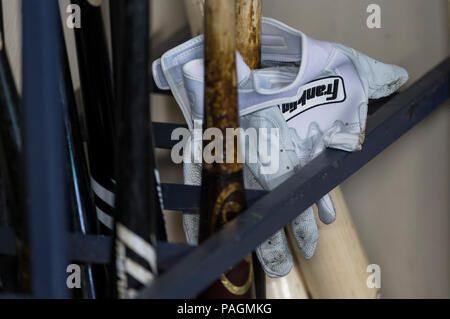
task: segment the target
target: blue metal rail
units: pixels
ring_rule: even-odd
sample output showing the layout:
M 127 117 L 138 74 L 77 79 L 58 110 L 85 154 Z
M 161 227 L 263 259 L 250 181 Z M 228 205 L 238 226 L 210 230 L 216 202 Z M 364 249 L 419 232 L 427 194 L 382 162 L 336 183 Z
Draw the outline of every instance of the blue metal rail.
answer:
M 63 298 L 68 296 L 68 291 L 65 283 L 67 262 L 66 255 L 67 237 L 66 210 L 66 192 L 63 117 L 60 105 L 60 100 L 57 78 L 57 72 L 62 64 L 58 59 L 57 31 L 60 26 L 57 13 L 59 9 L 57 0 L 44 1 L 24 0 L 23 8 L 23 96 L 25 127 L 25 150 L 28 193 L 31 261 L 32 290 L 36 298 Z

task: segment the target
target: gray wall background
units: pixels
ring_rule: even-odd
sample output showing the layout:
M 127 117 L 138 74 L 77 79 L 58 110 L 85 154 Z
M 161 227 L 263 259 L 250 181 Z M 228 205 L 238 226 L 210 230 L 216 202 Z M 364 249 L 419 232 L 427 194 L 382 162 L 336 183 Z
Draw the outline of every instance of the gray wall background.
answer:
M 449 169 L 450 155 L 450 101 L 444 105 L 342 184 L 344 193 L 362 241 L 371 262 L 381 265 L 382 295 L 386 298 L 450 298 L 450 174 Z M 318 39 L 339 42 L 352 47 L 382 61 L 401 65 L 409 71 L 411 84 L 447 56 L 450 48 L 448 19 L 449 7 L 447 0 L 317 0 L 263 0 L 263 12 L 265 16 L 276 18 Z M 187 22 L 182 0 L 154 0 L 152 14 L 152 36 L 159 41 L 163 41 Z M 3 0 L 7 47 L 17 84 L 21 86 L 20 0 Z M 183 123 L 183 119 L 173 99 L 168 97 L 152 95 L 152 109 L 154 120 Z M 157 151 L 163 182 L 182 182 L 182 168 L 171 164 L 169 151 Z M 382 29 L 367 29 L 365 22 L 367 17 L 366 8 L 371 2 L 381 5 Z M 179 214 L 175 212 L 166 212 L 171 241 L 184 241 Z M 68 31 L 67 43 L 73 53 L 73 35 Z M 75 88 L 79 86 L 78 76 L 74 74 Z M 76 61 L 71 53 L 72 68 L 76 68 Z M 67 4 L 68 0 L 61 0 L 62 8 Z

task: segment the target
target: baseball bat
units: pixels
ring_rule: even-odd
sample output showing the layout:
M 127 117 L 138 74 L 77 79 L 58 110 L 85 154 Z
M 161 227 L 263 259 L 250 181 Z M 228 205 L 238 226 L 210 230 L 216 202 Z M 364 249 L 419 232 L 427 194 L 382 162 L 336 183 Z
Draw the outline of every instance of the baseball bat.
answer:
M 312 298 L 333 298 L 345 299 L 349 298 L 374 299 L 380 297 L 380 291 L 376 288 L 369 288 L 367 284 L 367 278 L 371 275 L 367 271 L 367 266 L 370 264 L 357 232 L 347 205 L 339 186 L 330 192 L 336 211 L 336 221 L 329 225 L 318 224 L 320 236 L 315 254 L 311 259 L 307 260 L 296 249 L 295 252 L 304 278 L 310 294 Z M 291 241 L 294 241 L 291 231 L 289 235 Z M 318 219 L 316 211 L 316 219 Z
M 261 65 L 261 17 L 261 0 L 236 0 L 236 45 L 238 50 L 247 64 L 252 69 L 259 69 Z M 266 299 L 266 276 L 258 260 L 256 253 L 252 252 L 252 256 L 253 266 L 254 267 L 255 293 L 257 299 Z
M 129 81 L 128 77 L 124 74 L 125 70 L 123 67 L 127 65 L 127 61 L 124 55 L 129 43 L 124 32 L 127 28 L 125 15 L 123 14 L 126 9 L 126 1 L 115 1 L 110 1 L 111 34 L 112 42 L 114 83 L 116 96 L 116 102 L 119 116 L 116 120 L 116 123 L 120 123 L 122 117 L 120 113 L 120 105 L 126 105 L 123 95 L 123 89 L 119 89 L 124 86 L 124 81 Z M 151 187 L 153 199 L 151 203 L 152 207 L 152 213 L 154 210 L 155 220 L 155 235 L 158 240 L 163 241 L 167 241 L 167 235 L 164 217 L 164 209 L 161 190 L 160 177 L 156 162 L 156 157 L 154 149 L 154 142 L 152 122 L 150 121 L 149 127 L 151 136 L 150 137 L 151 147 L 150 154 L 152 174 Z M 147 42 L 151 48 L 151 43 Z
M 237 34 L 236 40 L 237 42 L 237 48 L 247 65 L 252 69 L 259 69 L 261 66 L 261 23 L 262 13 L 261 15 L 262 5 L 261 0 L 236 0 Z
M 237 148 L 235 136 L 226 136 L 226 128 L 239 128 L 239 117 L 237 101 L 236 70 L 236 61 L 235 57 L 236 45 L 236 15 L 235 0 L 213 0 L 205 2 L 205 42 L 204 47 L 205 69 L 204 113 L 203 130 L 214 128 L 220 131 L 224 138 L 216 142 L 223 146 L 223 152 L 214 156 L 223 156 L 222 159 L 234 159 L 230 161 L 210 161 L 203 159 L 200 214 L 199 241 L 202 242 L 245 209 L 246 203 L 243 176 L 243 165 L 237 161 Z M 202 293 L 201 298 L 253 298 L 253 269 L 250 255 L 226 272 L 211 286 Z M 208 145 L 205 141 L 204 148 Z
M 78 5 L 81 10 L 82 23 L 81 28 L 75 28 L 75 39 L 85 122 L 87 131 L 87 149 L 91 188 L 94 198 L 95 210 L 101 234 L 106 235 L 113 235 L 114 223 L 115 183 L 115 152 L 116 132 L 114 118 L 114 96 L 111 69 L 101 9 L 101 0 L 72 0 L 72 4 Z M 114 296 L 114 286 L 113 282 L 114 274 L 113 265 L 107 265 L 107 275 L 103 284 L 101 298 L 110 298 Z
M 100 5 L 102 0 L 72 0 L 72 3 L 80 6 L 82 17 L 82 23 L 81 28 L 75 28 L 75 36 L 81 88 L 88 139 L 88 156 L 91 179 L 91 186 L 93 191 L 97 217 L 99 221 L 102 234 L 112 235 L 113 223 L 114 197 L 115 183 L 114 175 L 115 171 L 115 148 L 116 134 L 114 116 L 114 96 L 111 69 L 102 15 Z
M 119 107 L 121 104 L 120 90 L 118 89 L 121 84 L 122 76 L 120 73 L 121 71 L 120 64 L 123 59 L 123 45 L 121 44 L 121 40 L 123 37 L 123 28 L 125 23 L 124 20 L 125 16 L 122 13 L 125 8 L 125 1 L 109 0 L 110 27 L 111 39 L 112 58 L 113 72 L 113 83 L 116 103 L 115 104 L 115 122 L 117 123 L 120 119 L 116 118 L 118 117 Z
M 377 294 L 377 290 L 368 288 L 366 284 L 368 260 L 364 250 L 360 242 L 342 193 L 339 188 L 331 193 L 337 209 L 337 220 L 332 226 L 320 227 L 320 234 L 319 246 L 315 255 L 310 261 L 303 258 L 295 263 L 304 275 L 304 281 L 307 285 L 313 298 L 374 298 Z M 252 68 L 258 68 L 260 63 L 261 36 L 255 32 L 260 24 L 257 12 L 261 10 L 261 2 L 256 0 L 238 0 L 238 34 L 237 41 L 239 50 L 247 64 Z M 285 281 L 289 278 L 280 278 L 276 279 L 268 279 L 269 283 Z M 288 276 L 299 275 L 298 269 L 293 268 Z M 303 298 L 307 296 L 304 285 L 301 290 Z M 346 267 L 342 266 L 345 260 L 350 261 Z M 298 252 L 294 244 L 292 251 Z M 339 259 L 337 263 L 332 263 L 335 259 Z M 301 279 L 295 283 L 301 285 Z M 349 253 L 345 255 L 346 249 Z
M 8 227 L 8 213 L 6 201 L 6 196 L 4 186 L 3 178 L 1 175 L 1 169 L 0 172 L 0 227 Z M 0 256 L 0 293 L 6 292 L 8 289 L 7 285 L 4 280 L 11 276 L 8 267 L 9 262 L 8 262 L 8 258 L 4 256 Z M 12 291 L 14 290 L 14 286 L 11 290 Z M 9 261 L 11 261 L 10 257 Z
M 266 275 L 266 299 L 309 299 L 310 296 L 303 277 L 301 272 L 298 260 L 294 257 L 294 264 L 290 272 L 286 276 L 278 278 L 271 278 Z M 293 245 L 288 242 L 291 251 L 298 250 L 295 244 Z
M 306 299 L 308 296 L 297 262 L 294 263 L 294 267 L 288 275 L 282 278 L 271 278 L 264 274 L 259 262 L 253 258 L 256 298 L 283 299 Z M 256 69 L 260 67 L 260 44 L 250 45 L 248 50 L 245 39 L 253 37 L 248 33 L 253 33 L 260 34 L 261 30 L 260 24 L 261 20 L 261 6 L 259 1 L 247 1 L 237 0 L 237 15 L 236 13 L 238 31 L 237 32 L 237 47 L 239 51 L 243 56 L 245 61 L 250 65 L 252 69 Z M 185 0 L 185 5 L 188 15 L 188 19 L 193 37 L 203 33 L 204 0 Z M 260 35 L 253 36 L 255 44 L 260 39 Z M 249 24 L 253 28 L 246 28 Z
M 237 48 L 247 65 L 252 69 L 259 69 L 261 66 L 261 15 L 262 5 L 261 0 L 236 0 L 237 8 Z M 294 262 L 294 265 L 289 274 L 280 278 L 272 278 L 264 274 L 264 273 L 254 254 L 255 283 L 257 294 L 261 295 L 265 294 L 268 299 L 305 299 L 309 297 L 297 262 Z M 265 288 L 263 293 L 261 286 Z
M 118 123 L 118 155 L 116 217 L 116 239 L 115 243 L 116 255 L 117 291 L 119 298 L 133 298 L 139 291 L 143 287 L 150 284 L 158 272 L 155 247 L 158 229 L 158 215 L 162 215 L 162 203 L 158 186 L 159 177 L 157 172 L 153 147 L 153 138 L 150 113 L 148 66 L 149 47 L 148 43 L 149 35 L 149 0 L 128 0 L 124 5 L 124 9 L 118 14 L 123 16 L 120 36 L 117 40 L 121 48 L 120 58 L 117 62 L 118 73 L 123 79 L 117 87 L 121 101 L 118 109 L 121 119 Z
M 79 120 L 79 116 L 75 97 L 66 46 L 64 41 L 63 28 L 61 27 L 59 31 L 59 48 L 60 59 L 62 66 L 58 71 L 58 80 L 61 99 L 61 104 L 63 112 L 66 140 L 66 169 L 67 179 L 69 183 L 69 203 L 71 215 L 69 219 L 72 232 L 87 234 L 96 234 L 100 231 L 96 216 L 94 201 L 89 182 L 89 176 Z M 73 294 L 75 298 L 94 299 L 104 296 L 104 292 L 101 291 L 105 284 L 106 278 L 106 268 L 102 265 L 95 265 L 87 263 L 80 265 L 81 271 L 81 289 L 73 289 Z
M 3 170 L 0 170 L 0 226 L 5 226 L 9 225 L 9 215 L 6 198 L 6 193 L 3 174 Z M 3 12 L 3 7 L 1 1 L 0 3 L 0 48 L 4 49 L 3 48 L 5 41 L 4 35 Z M 0 162 L 1 165 L 5 165 L 4 164 Z M 1 105 L 0 106 L 0 107 L 4 108 Z M 0 144 L 1 142 L 1 137 L 0 139 Z
M 5 193 L 10 214 L 11 222 L 15 232 L 16 244 L 18 252 L 18 290 L 22 293 L 31 293 L 30 272 L 30 260 L 29 239 L 27 219 L 27 208 L 26 203 L 24 171 L 25 170 L 23 138 L 22 129 L 22 116 L 21 103 L 12 73 L 5 47 L 3 21 L 1 21 L 0 52 L 0 140 L 0 147 L 2 175 L 5 188 Z

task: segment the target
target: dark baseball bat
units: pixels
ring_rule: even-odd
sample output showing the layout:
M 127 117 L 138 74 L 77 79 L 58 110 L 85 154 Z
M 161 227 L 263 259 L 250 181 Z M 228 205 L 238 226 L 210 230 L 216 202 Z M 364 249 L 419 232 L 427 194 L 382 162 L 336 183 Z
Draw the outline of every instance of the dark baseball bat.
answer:
M 223 136 L 223 159 L 226 159 L 229 152 L 233 152 L 233 159 L 231 163 L 214 161 L 213 163 L 203 160 L 201 195 L 199 241 L 204 241 L 225 224 L 245 209 L 246 203 L 243 179 L 243 165 L 237 161 L 237 144 L 234 136 L 226 136 L 226 128 L 239 128 L 239 119 L 236 80 L 236 68 L 235 53 L 236 47 L 235 4 L 234 0 L 205 1 L 205 43 L 204 47 L 205 69 L 204 113 L 203 130 L 210 128 L 218 128 Z M 226 273 L 221 275 L 220 279 L 202 293 L 201 298 L 253 298 L 253 271 L 251 254 Z M 208 145 L 205 141 L 204 146 Z
M 67 152 L 66 153 L 66 167 L 67 179 L 69 183 L 69 192 L 68 196 L 71 216 L 69 217 L 72 232 L 87 234 L 99 234 L 99 229 L 93 195 L 91 190 L 87 165 L 80 124 L 80 120 L 76 101 L 74 93 L 72 80 L 68 57 L 62 27 L 59 29 L 59 48 L 60 60 L 63 66 L 59 69 L 58 80 L 64 119 Z M 101 265 L 81 264 L 81 289 L 73 289 L 74 298 L 93 299 L 105 297 L 106 282 L 107 275 L 105 266 Z
M 115 63 L 118 73 L 122 79 L 117 86 L 117 92 L 120 97 L 118 122 L 117 183 L 116 218 L 116 238 L 115 245 L 117 280 L 117 297 L 122 298 L 134 298 L 141 288 L 151 283 L 158 272 L 155 247 L 157 238 L 158 226 L 157 220 L 162 214 L 161 198 L 158 194 L 158 176 L 153 149 L 153 138 L 150 113 L 148 66 L 149 48 L 148 42 L 149 36 L 149 0 L 129 0 L 124 3 L 123 8 L 119 13 L 120 19 L 123 23 L 120 27 L 121 31 L 116 40 L 119 45 L 121 54 L 119 60 Z
M 128 29 L 126 17 L 124 13 L 126 9 L 126 1 L 113 1 L 110 1 L 110 11 L 113 64 L 114 82 L 116 97 L 116 105 L 126 105 L 127 101 L 123 99 L 123 91 L 124 82 L 130 80 L 125 73 L 124 67 L 127 63 L 127 57 L 124 56 L 127 45 L 131 45 L 124 30 Z M 155 177 L 156 178 L 152 178 L 151 193 L 153 200 L 151 203 L 152 207 L 152 211 L 155 211 L 156 221 L 155 235 L 158 240 L 163 241 L 167 241 L 167 236 L 164 218 L 164 208 L 161 193 L 161 189 L 160 176 L 157 167 L 156 158 L 154 148 L 154 139 L 152 123 L 153 122 L 149 121 L 149 128 L 151 136 L 150 140 L 151 146 L 150 166 Z M 119 123 L 121 119 L 120 111 L 120 107 L 117 107 L 117 113 L 119 116 L 115 123 Z M 148 46 L 150 51 L 152 44 L 147 41 L 145 42 Z
M 115 183 L 115 154 L 116 132 L 114 118 L 114 97 L 111 68 L 102 15 L 99 1 L 77 0 L 72 0 L 72 4 L 78 5 L 81 10 L 81 28 L 75 28 L 75 38 L 82 96 L 84 115 L 87 133 L 87 148 L 91 187 L 94 198 L 95 208 L 101 234 L 108 235 L 113 235 L 114 223 Z M 110 298 L 114 296 L 114 266 L 110 264 L 107 271 L 108 275 L 103 286 L 102 298 Z
M 2 175 L 5 189 L 5 193 L 10 214 L 11 222 L 15 232 L 18 252 L 18 290 L 23 293 L 29 293 L 31 290 L 30 277 L 30 259 L 26 204 L 24 170 L 25 166 L 23 148 L 22 120 L 21 103 L 12 73 L 8 57 L 5 48 L 3 21 L 1 21 L 0 54 L 0 127 L 1 143 L 0 147 Z
M 14 257 L 7 256 L 0 256 L 0 292 L 9 292 L 13 291 L 17 289 L 17 284 L 16 280 L 11 280 L 11 276 L 14 278 L 18 277 L 15 275 L 10 275 L 16 273 L 17 264 Z M 5 181 L 3 175 L 4 169 L 0 169 L 0 226 L 10 226 L 10 219 L 5 186 Z M 0 40 L 3 46 L 5 43 L 4 33 L 3 16 L 2 3 L 0 3 Z M 0 155 L 0 165 L 2 166 L 5 164 L 1 162 L 3 155 Z M 0 148 L 0 152 L 3 152 L 1 146 Z M 0 106 L 3 110 L 2 104 Z M 0 143 L 1 145 L 1 138 Z
M 102 234 L 112 234 L 113 224 L 114 198 L 115 181 L 114 177 L 115 165 L 114 150 L 116 135 L 114 119 L 114 97 L 111 68 L 101 10 L 100 2 L 84 0 L 72 0 L 72 3 L 79 6 L 81 10 L 81 28 L 75 28 L 75 35 L 83 104 L 88 138 L 88 154 L 91 182 L 96 208 L 96 213 L 99 220 Z

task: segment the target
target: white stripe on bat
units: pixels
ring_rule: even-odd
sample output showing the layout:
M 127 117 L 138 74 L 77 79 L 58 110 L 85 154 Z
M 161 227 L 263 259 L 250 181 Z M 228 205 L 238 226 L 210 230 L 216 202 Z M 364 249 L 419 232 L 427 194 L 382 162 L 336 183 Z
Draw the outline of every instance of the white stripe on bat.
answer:
M 100 209 L 101 208 L 96 207 L 96 212 L 98 220 L 109 229 L 113 230 L 114 218 L 109 215 Z
M 115 197 L 114 193 L 108 190 L 101 185 L 97 182 L 91 176 L 91 186 L 94 193 L 101 199 L 111 207 L 115 207 Z
M 126 258 L 125 265 L 126 270 L 129 275 L 130 275 L 142 284 L 147 285 L 154 279 L 154 275 L 149 271 L 137 263 L 132 260 L 128 258 Z
M 135 253 L 139 255 L 148 262 L 154 274 L 157 274 L 157 264 L 156 260 L 157 258 L 155 249 L 147 242 L 120 223 L 116 223 L 117 238 L 120 240 L 130 249 L 134 251 Z

